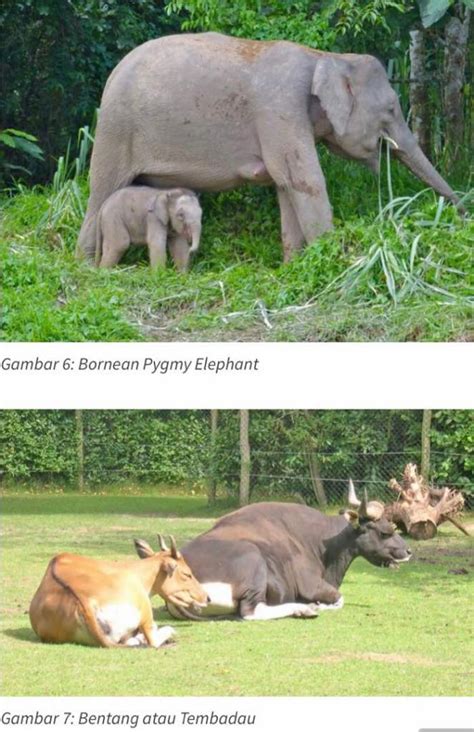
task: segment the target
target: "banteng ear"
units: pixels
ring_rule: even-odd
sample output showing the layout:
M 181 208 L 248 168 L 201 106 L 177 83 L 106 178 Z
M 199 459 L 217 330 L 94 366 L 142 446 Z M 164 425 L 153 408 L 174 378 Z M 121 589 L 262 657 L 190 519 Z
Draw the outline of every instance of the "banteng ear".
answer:
M 162 567 L 168 577 L 171 577 L 175 571 L 177 566 L 176 562 L 175 562 L 171 560 L 166 560 L 168 561 L 163 562 Z
M 313 76 L 311 93 L 318 98 L 337 136 L 344 136 L 354 103 L 354 97 L 350 79 L 350 67 L 348 63 L 340 59 L 335 59 L 329 56 L 318 59 Z
M 357 511 L 350 509 L 344 509 L 340 512 L 348 522 L 353 524 L 357 522 L 359 517 Z
M 134 539 L 134 543 L 135 547 L 137 553 L 140 558 L 145 558 L 151 556 L 155 553 L 147 542 L 143 540 Z

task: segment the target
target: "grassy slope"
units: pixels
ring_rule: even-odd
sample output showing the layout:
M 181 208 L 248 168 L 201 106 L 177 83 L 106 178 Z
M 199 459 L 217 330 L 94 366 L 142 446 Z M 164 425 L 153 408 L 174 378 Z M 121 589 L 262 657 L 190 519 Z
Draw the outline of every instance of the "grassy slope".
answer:
M 180 634 L 177 645 L 157 651 L 113 651 L 68 645 L 57 646 L 38 643 L 29 625 L 27 606 L 53 553 L 66 550 L 106 558 L 133 556 L 132 539 L 139 536 L 155 544 L 156 531 L 175 534 L 180 544 L 208 528 L 213 522 L 202 498 L 160 498 L 156 496 L 16 496 L 3 498 L 3 550 L 1 634 L 3 680 L 2 695 L 440 695 L 467 695 L 470 691 L 470 622 L 473 562 L 468 553 L 470 542 L 452 527 L 443 527 L 437 541 L 412 546 L 417 559 L 396 572 L 374 568 L 359 558 L 351 568 L 342 586 L 346 602 L 343 611 L 325 614 L 314 620 L 287 619 L 273 622 L 172 622 Z M 159 623 L 170 623 L 164 611 L 156 609 L 156 616 Z M 468 569 L 469 575 L 450 574 L 449 569 Z M 157 609 L 162 603 L 155 598 L 152 602 Z
M 393 222 L 375 223 L 378 207 L 377 180 L 359 166 L 322 155 L 334 208 L 336 229 L 309 248 L 289 266 L 280 266 L 279 215 L 273 190 L 256 188 L 203 197 L 204 232 L 201 250 L 189 276 L 176 274 L 172 269 L 153 273 L 148 269 L 144 249 L 128 253 L 124 265 L 109 272 L 98 271 L 75 261 L 73 253 L 87 193 L 83 185 L 80 195 L 53 195 L 51 189 L 22 190 L 22 194 L 3 200 L 3 225 L 0 234 L 0 266 L 3 271 L 3 317 L 0 323 L 0 339 L 43 341 L 66 340 L 335 340 L 462 340 L 469 339 L 469 283 L 473 229 L 471 220 L 463 223 L 449 206 L 434 227 L 438 205 L 432 192 L 425 193 L 395 227 Z M 401 167 L 393 167 L 394 195 L 411 195 L 418 189 L 416 180 Z M 459 187 L 468 190 L 467 176 L 458 173 Z M 346 271 L 356 263 L 367 272 Z M 380 257 L 370 264 L 377 246 Z

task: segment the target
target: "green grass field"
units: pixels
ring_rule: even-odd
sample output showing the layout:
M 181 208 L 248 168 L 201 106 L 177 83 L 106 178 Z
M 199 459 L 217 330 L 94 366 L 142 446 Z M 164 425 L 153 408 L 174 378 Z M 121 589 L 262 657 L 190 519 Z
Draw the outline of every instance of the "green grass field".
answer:
M 411 545 L 416 558 L 397 572 L 375 568 L 359 558 L 349 570 L 342 588 L 346 603 L 343 611 L 323 614 L 314 620 L 291 619 L 265 622 L 216 621 L 199 623 L 171 621 L 178 632 L 178 643 L 165 649 L 117 651 L 76 646 L 40 644 L 31 630 L 26 610 L 51 556 L 64 550 L 104 558 L 134 557 L 132 538 L 143 538 L 155 545 L 157 531 L 176 535 L 179 545 L 210 527 L 215 515 L 206 508 L 204 498 L 101 495 L 6 495 L 2 500 L 1 658 L 3 695 L 317 695 L 467 695 L 472 692 L 471 662 L 472 640 L 472 574 L 474 570 L 471 541 L 449 526 L 443 526 L 436 541 Z M 153 600 L 158 623 L 171 623 L 158 597 Z
M 381 178 L 380 205 L 378 179 L 358 166 L 321 153 L 335 218 L 335 229 L 309 247 L 289 265 L 281 265 L 279 213 L 273 189 L 246 188 L 228 193 L 203 196 L 203 236 L 200 250 L 189 274 L 177 274 L 170 266 L 166 271 L 150 272 L 144 247 L 129 251 L 120 266 L 110 271 L 99 271 L 75 260 L 74 250 L 87 198 L 86 179 L 56 181 L 52 187 L 21 188 L 0 197 L 0 268 L 2 272 L 3 305 L 0 320 L 0 339 L 8 341 L 129 341 L 133 340 L 196 341 L 339 341 L 469 340 L 472 336 L 472 246 L 474 227 L 472 219 L 461 220 L 451 205 L 442 207 L 432 191 L 423 192 L 414 177 L 400 166 L 392 166 L 389 195 L 385 175 Z M 459 171 L 448 176 L 470 207 L 472 196 L 469 174 Z M 391 201 L 393 206 L 380 217 L 381 208 Z

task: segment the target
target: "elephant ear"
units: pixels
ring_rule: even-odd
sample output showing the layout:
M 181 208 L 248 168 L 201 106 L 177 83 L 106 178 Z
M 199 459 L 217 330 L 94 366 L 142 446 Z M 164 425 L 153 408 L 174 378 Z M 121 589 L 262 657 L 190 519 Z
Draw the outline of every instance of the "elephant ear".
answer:
M 164 192 L 159 192 L 156 197 L 154 206 L 153 211 L 164 227 L 167 227 L 169 223 L 169 194 Z
M 350 80 L 350 69 L 349 64 L 342 60 L 329 57 L 323 57 L 317 61 L 312 81 L 311 93 L 318 98 L 325 113 L 337 136 L 344 136 L 354 104 L 354 97 Z

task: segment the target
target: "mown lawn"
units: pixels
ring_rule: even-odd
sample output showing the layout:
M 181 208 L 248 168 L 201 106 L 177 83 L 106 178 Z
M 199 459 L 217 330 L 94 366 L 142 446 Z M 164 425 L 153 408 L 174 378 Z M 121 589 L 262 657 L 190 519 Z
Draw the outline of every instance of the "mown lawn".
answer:
M 75 260 L 74 249 L 87 198 L 86 180 L 66 181 L 62 186 L 30 189 L 23 187 L 0 197 L 0 261 L 3 301 L 0 317 L 0 339 L 8 341 L 128 341 L 132 340 L 241 341 L 429 340 L 434 341 L 469 340 L 472 336 L 473 257 L 474 224 L 472 218 L 462 220 L 451 205 L 442 207 L 433 192 L 422 190 L 413 176 L 398 165 L 391 168 L 392 199 L 388 196 L 386 177 L 381 178 L 380 203 L 377 178 L 358 166 L 321 154 L 335 215 L 335 229 L 311 246 L 286 267 L 281 264 L 279 214 L 273 189 L 246 188 L 228 193 L 203 196 L 203 240 L 190 274 L 178 274 L 170 267 L 165 271 L 151 273 L 144 248 L 129 251 L 121 265 L 111 271 L 99 271 Z M 473 194 L 468 174 L 458 170 L 448 176 L 470 209 Z M 391 200 L 392 208 L 379 217 L 380 210 Z
M 133 557 L 133 537 L 143 538 L 155 545 L 157 531 L 175 534 L 180 544 L 208 528 L 214 520 L 202 497 L 185 497 L 85 495 L 7 495 L 2 499 L 1 658 L 3 695 L 432 695 L 467 695 L 472 692 L 471 666 L 472 636 L 472 574 L 474 570 L 471 540 L 445 525 L 435 541 L 412 545 L 416 558 L 397 572 L 375 568 L 359 558 L 350 569 L 342 587 L 346 603 L 343 611 L 324 614 L 313 620 L 292 619 L 266 622 L 215 621 L 198 623 L 171 621 L 178 631 L 178 644 L 158 651 L 138 650 L 117 651 L 68 645 L 42 645 L 31 630 L 27 613 L 29 602 L 52 555 L 64 550 L 105 558 Z M 158 623 L 170 623 L 158 597 L 153 602 Z

